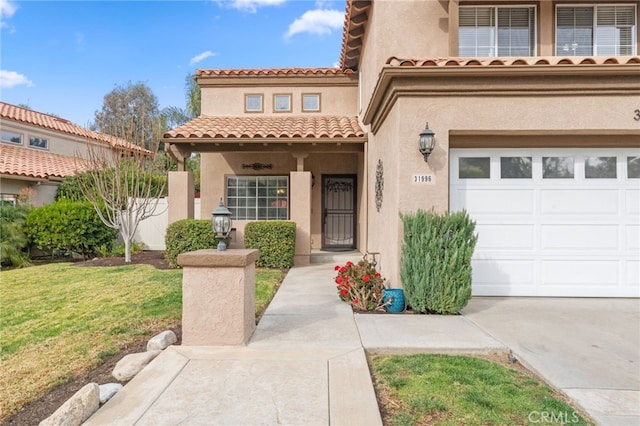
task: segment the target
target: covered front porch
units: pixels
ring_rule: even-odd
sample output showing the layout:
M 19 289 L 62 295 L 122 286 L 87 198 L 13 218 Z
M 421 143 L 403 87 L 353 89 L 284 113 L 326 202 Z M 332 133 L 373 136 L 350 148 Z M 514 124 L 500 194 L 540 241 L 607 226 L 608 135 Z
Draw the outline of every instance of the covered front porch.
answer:
M 233 214 L 232 248 L 244 248 L 244 228 L 247 223 L 257 220 L 291 220 L 297 224 L 295 265 L 309 265 L 312 250 L 340 251 L 345 250 L 365 250 L 366 244 L 367 199 L 366 192 L 366 136 L 354 118 L 325 116 L 312 118 L 290 117 L 238 118 L 202 116 L 164 135 L 166 149 L 178 164 L 178 171 L 169 173 L 169 223 L 182 219 L 194 217 L 193 204 L 194 195 L 193 176 L 185 168 L 185 160 L 193 153 L 201 153 L 201 173 L 200 186 L 201 208 L 200 217 L 208 218 L 217 206 L 221 198 Z

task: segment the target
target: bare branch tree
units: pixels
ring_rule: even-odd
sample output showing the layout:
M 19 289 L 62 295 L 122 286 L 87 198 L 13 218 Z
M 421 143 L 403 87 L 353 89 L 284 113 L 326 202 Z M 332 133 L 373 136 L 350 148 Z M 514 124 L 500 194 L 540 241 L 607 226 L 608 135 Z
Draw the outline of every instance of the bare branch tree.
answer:
M 125 262 L 131 262 L 131 244 L 136 231 L 141 221 L 154 215 L 159 200 L 165 192 L 166 182 L 166 165 L 164 161 L 158 161 L 159 145 L 161 138 L 160 119 L 146 119 L 143 113 L 140 117 L 127 117 L 115 123 L 98 136 L 106 142 L 102 144 L 88 140 L 86 146 L 86 155 L 76 154 L 76 169 L 83 172 L 78 175 L 78 184 L 83 195 L 91 202 L 104 224 L 109 227 L 118 230 L 125 244 Z M 149 140 L 153 142 L 149 149 L 143 148 Z

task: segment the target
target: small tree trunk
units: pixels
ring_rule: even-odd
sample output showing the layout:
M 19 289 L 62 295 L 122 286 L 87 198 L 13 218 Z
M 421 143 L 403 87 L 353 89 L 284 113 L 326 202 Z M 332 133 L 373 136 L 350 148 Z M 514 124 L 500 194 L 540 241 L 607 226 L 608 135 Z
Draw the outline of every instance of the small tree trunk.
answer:
M 131 263 L 131 240 L 128 238 L 124 238 L 125 250 L 125 263 Z

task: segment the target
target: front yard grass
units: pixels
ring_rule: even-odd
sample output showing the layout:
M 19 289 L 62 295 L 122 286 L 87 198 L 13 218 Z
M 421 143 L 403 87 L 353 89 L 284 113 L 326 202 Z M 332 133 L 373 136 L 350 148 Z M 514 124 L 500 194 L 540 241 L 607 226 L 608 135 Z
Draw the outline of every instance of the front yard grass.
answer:
M 116 354 L 122 349 L 161 331 L 179 326 L 181 322 L 182 298 L 181 290 L 182 270 L 159 270 L 147 265 L 133 265 L 114 267 L 79 267 L 65 262 L 0 272 L 0 364 L 0 420 L 4 420 L 28 403 L 38 398 L 54 387 L 71 379 L 79 373 L 96 367 L 103 359 Z M 256 273 L 256 304 L 257 314 L 265 310 L 284 274 L 280 271 L 257 268 Z
M 522 425 L 540 423 L 583 425 L 590 424 L 548 387 L 538 380 L 524 373 L 484 359 L 468 356 L 420 354 L 407 356 L 376 356 L 371 358 L 374 382 L 385 425 L 397 426 L 410 425 Z

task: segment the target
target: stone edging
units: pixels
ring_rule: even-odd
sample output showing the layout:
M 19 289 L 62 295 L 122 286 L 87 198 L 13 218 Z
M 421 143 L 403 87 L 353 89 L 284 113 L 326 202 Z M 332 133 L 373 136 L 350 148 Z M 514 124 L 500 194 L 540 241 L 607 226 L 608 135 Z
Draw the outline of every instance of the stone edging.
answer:
M 104 404 L 119 392 L 124 386 L 119 383 L 111 383 L 100 385 L 93 383 L 89 383 L 79 390 L 50 416 L 39 423 L 39 426 L 54 426 L 58 425 L 79 426 L 88 419 Z M 148 341 L 146 352 L 130 354 L 122 358 L 115 366 L 112 374 L 118 381 L 125 382 L 130 380 L 165 349 L 171 345 L 177 342 L 177 337 L 173 331 L 167 330 L 153 337 Z

